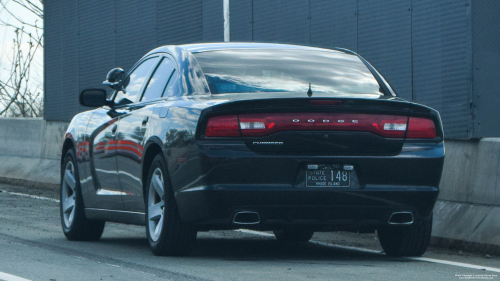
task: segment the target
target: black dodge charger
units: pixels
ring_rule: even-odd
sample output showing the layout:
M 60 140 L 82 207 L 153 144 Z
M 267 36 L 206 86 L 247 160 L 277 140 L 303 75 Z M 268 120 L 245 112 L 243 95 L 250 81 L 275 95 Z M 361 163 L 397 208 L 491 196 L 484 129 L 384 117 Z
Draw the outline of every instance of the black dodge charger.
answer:
M 443 132 L 440 116 L 436 110 L 399 98 L 378 71 L 357 53 L 344 49 L 327 49 L 293 45 L 249 43 L 216 43 L 166 46 L 149 51 L 128 73 L 119 68 L 112 69 L 103 83 L 114 90 L 108 97 L 104 89 L 87 89 L 80 94 L 80 104 L 96 109 L 77 114 L 73 119 L 65 135 L 61 161 L 61 195 L 60 214 L 64 233 L 69 240 L 95 240 L 100 238 L 106 221 L 144 225 L 151 249 L 155 255 L 186 255 L 192 250 L 198 231 L 238 229 L 243 228 L 272 231 L 279 241 L 307 242 L 315 231 L 344 231 L 377 232 L 384 251 L 391 256 L 418 256 L 424 253 L 430 240 L 433 208 L 437 198 L 444 157 Z

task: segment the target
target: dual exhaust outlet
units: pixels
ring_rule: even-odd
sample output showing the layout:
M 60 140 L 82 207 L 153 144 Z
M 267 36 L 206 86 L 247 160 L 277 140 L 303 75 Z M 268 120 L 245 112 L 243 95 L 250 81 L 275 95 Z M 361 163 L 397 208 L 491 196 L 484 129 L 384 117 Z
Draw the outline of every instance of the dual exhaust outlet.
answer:
M 260 216 L 257 212 L 247 211 L 241 211 L 236 213 L 233 219 L 233 223 L 235 224 L 244 225 L 248 225 L 259 224 L 260 222 Z
M 259 224 L 261 221 L 260 216 L 257 212 L 249 211 L 241 211 L 236 213 L 233 219 L 233 224 L 246 225 Z M 412 212 L 395 212 L 391 214 L 391 215 L 388 221 L 389 225 L 411 225 L 414 221 L 414 217 Z
M 411 212 L 394 212 L 390 217 L 388 221 L 389 224 L 392 225 L 409 225 L 413 224 L 414 220 L 413 213 Z

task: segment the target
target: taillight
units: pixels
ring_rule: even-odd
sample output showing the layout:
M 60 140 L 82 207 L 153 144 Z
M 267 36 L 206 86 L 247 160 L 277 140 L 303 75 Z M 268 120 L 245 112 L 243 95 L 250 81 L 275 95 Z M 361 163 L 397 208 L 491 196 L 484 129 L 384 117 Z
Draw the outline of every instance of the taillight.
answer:
M 301 114 L 284 113 L 282 114 L 247 114 L 239 115 L 240 128 L 242 136 L 263 136 L 282 131 L 318 130 L 331 131 L 357 131 L 370 132 L 384 137 L 395 138 L 403 138 L 405 134 L 408 117 L 404 116 L 381 115 L 373 114 L 332 113 L 332 114 L 313 113 Z
M 433 120 L 425 118 L 415 117 L 410 117 L 408 127 L 407 138 L 414 139 L 432 139 L 436 138 L 436 131 L 435 126 Z
M 236 137 L 240 136 L 240 132 L 239 128 L 238 117 L 235 115 L 226 115 L 228 116 L 223 116 L 211 117 L 208 121 L 205 134 L 208 137 Z
M 300 113 L 296 114 L 292 113 L 271 113 L 269 114 L 254 114 L 230 115 L 211 117 L 208 121 L 205 134 L 208 137 L 264 136 L 283 131 L 352 131 L 369 132 L 387 138 L 404 138 L 406 132 L 406 137 L 410 139 L 432 139 L 436 138 L 436 131 L 434 123 L 431 119 L 416 117 L 410 117 L 402 116 L 371 114 L 337 113 Z

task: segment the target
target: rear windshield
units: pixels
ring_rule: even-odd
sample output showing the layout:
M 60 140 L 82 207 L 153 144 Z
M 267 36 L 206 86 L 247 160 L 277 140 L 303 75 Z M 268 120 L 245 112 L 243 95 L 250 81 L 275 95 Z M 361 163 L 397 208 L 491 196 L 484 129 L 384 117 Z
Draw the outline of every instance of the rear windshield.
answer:
M 335 95 L 350 94 L 369 94 L 384 95 L 377 81 L 363 62 L 356 56 L 339 52 L 289 49 L 242 49 L 238 50 L 226 50 L 196 53 L 194 54 L 205 75 L 212 94 L 262 92 L 307 92 L 310 84 L 313 93 L 323 93 Z

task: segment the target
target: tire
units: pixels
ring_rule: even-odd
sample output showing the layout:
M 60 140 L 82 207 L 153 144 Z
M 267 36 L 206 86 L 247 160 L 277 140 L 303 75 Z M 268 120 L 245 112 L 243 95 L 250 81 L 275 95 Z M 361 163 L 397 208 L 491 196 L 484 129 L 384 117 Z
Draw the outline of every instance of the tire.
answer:
M 273 231 L 275 236 L 278 241 L 287 242 L 307 242 L 311 239 L 314 234 L 314 231 L 308 230 L 289 228 L 285 228 L 283 229 L 275 230 Z
M 70 149 L 66 154 L 61 168 L 60 199 L 60 215 L 63 232 L 67 239 L 73 241 L 94 241 L 100 239 L 104 230 L 105 222 L 103 221 L 91 221 L 86 218 L 84 210 L 84 206 L 79 178 L 78 167 L 75 160 L 76 159 L 74 150 Z
M 377 231 L 380 243 L 387 256 L 401 257 L 399 256 L 421 256 L 426 250 L 430 242 L 432 227 L 432 213 L 430 218 L 421 221 L 408 226 L 385 226 Z
M 173 193 L 171 189 L 165 161 L 160 153 L 154 159 L 150 167 L 145 192 L 146 220 L 146 232 L 151 250 L 155 256 L 184 256 L 189 254 L 194 247 L 197 234 L 196 229 L 182 222 L 177 207 Z

